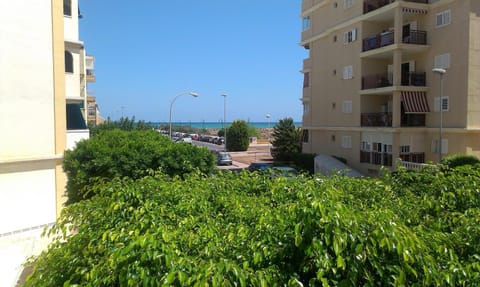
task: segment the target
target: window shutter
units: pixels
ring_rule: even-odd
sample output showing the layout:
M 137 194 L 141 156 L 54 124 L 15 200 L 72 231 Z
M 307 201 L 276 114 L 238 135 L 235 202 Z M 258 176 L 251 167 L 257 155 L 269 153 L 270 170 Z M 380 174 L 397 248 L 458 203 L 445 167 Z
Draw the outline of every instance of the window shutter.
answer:
M 355 28 L 351 31 L 352 33 L 352 42 L 356 40 L 357 29 Z

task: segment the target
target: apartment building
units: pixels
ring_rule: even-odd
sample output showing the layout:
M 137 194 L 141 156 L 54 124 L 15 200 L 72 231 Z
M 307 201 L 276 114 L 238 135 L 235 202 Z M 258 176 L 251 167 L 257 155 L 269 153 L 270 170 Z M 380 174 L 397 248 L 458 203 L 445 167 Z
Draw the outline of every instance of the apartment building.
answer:
M 300 43 L 309 53 L 309 57 L 304 60 L 302 72 L 304 76 L 302 103 L 303 107 L 303 152 L 332 155 L 344 158 L 349 165 L 367 175 L 378 175 L 381 166 L 394 168 L 399 162 L 397 158 L 410 165 L 437 161 L 450 154 L 470 154 L 480 157 L 480 0 L 303 0 L 302 5 L 303 30 Z
M 78 2 L 74 0 L 42 0 L 38 1 L 18 0 L 14 1 L 0 0 L 0 94 L 0 129 L 1 133 L 0 154 L 0 286 L 15 286 L 16 280 L 23 269 L 22 265 L 29 256 L 42 250 L 49 241 L 40 237 L 44 227 L 54 222 L 59 214 L 64 202 L 66 178 L 62 168 L 63 154 L 66 148 L 72 148 L 78 140 L 88 138 L 89 134 L 86 124 L 85 108 L 86 102 L 85 79 L 85 50 L 82 42 L 78 41 Z

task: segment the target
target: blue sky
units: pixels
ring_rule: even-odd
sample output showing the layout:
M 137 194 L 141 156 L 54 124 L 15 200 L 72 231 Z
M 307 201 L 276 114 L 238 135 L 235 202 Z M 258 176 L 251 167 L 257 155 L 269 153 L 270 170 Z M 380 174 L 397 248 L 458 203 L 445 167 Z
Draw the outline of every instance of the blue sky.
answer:
M 198 99 L 185 95 L 178 98 L 173 105 L 173 122 L 217 122 L 222 120 L 224 104 L 222 94 L 227 94 L 227 122 L 239 119 L 254 121 L 266 121 L 266 114 L 270 113 L 272 122 L 288 116 L 300 122 L 302 107 L 300 100 L 302 89 L 302 61 L 307 55 L 303 48 L 299 46 L 301 28 L 300 9 L 302 0 L 241 0 L 237 1 L 217 0 L 142 0 L 136 1 L 80 0 L 80 7 L 83 17 L 80 21 L 80 39 L 85 42 L 87 53 L 95 56 L 96 83 L 89 84 L 89 89 L 96 94 L 102 116 L 116 119 L 123 115 L 146 121 L 168 121 L 170 105 L 173 98 L 182 92 L 193 91 L 199 94 Z

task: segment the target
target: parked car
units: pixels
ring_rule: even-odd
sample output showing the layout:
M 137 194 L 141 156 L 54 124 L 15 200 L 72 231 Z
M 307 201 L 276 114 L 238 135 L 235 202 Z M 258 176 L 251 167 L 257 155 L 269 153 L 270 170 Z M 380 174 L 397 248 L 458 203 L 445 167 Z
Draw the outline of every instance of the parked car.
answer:
M 272 168 L 272 177 L 296 177 L 298 174 L 297 170 L 294 168 L 286 166 L 276 166 Z
M 257 171 L 264 171 L 274 167 L 272 163 L 262 162 L 253 162 L 255 163 L 251 163 L 247 168 L 247 170 L 252 171 L 250 172 Z
M 217 152 L 217 159 L 216 161 L 217 165 L 232 165 L 232 158 L 230 154 L 226 152 Z

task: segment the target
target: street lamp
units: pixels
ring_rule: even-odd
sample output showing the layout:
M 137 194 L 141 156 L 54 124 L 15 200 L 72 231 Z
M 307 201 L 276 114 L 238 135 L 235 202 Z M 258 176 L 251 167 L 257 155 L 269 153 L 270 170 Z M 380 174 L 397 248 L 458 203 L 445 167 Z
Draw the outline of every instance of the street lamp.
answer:
M 439 75 L 440 79 L 440 104 L 439 106 L 440 110 L 439 131 L 439 145 L 438 143 L 439 152 L 438 150 L 439 156 L 439 164 L 442 160 L 442 138 L 443 118 L 443 96 L 444 98 L 443 92 L 444 94 L 443 87 L 443 77 L 446 72 L 446 70 L 442 68 L 435 68 L 431 70 L 433 71 L 432 72 Z
M 227 95 L 225 94 L 220 95 L 223 97 L 224 97 L 224 116 L 223 121 L 224 137 L 224 141 L 225 151 L 227 151 L 227 140 L 226 123 L 226 101 Z
M 267 124 L 268 140 L 268 145 L 270 145 L 270 120 L 271 116 L 268 112 L 266 115 L 267 120 Z
M 187 95 L 188 94 L 194 97 L 198 97 L 198 94 L 193 92 L 183 92 L 174 97 L 172 101 L 171 102 L 170 106 L 169 121 L 169 135 L 171 140 L 172 138 L 172 111 L 173 105 L 176 99 L 181 96 L 183 95 Z

